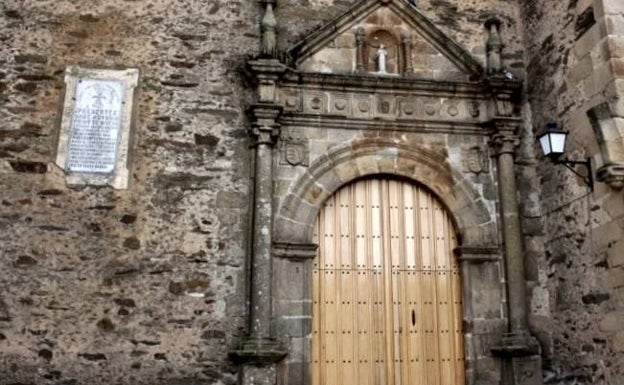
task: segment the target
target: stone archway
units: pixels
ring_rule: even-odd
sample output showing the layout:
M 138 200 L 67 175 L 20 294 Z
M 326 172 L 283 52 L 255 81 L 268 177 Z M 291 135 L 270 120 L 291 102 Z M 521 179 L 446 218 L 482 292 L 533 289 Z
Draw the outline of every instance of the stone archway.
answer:
M 403 177 L 426 186 L 439 198 L 453 215 L 458 231 L 461 245 L 497 245 L 497 231 L 492 208 L 488 208 L 482 197 L 466 178 L 448 164 L 446 154 L 441 154 L 424 147 L 409 147 L 397 142 L 374 139 L 364 139 L 335 149 L 312 163 L 306 173 L 293 183 L 288 195 L 280 202 L 278 213 L 274 220 L 274 236 L 277 242 L 312 243 L 313 225 L 322 203 L 342 186 L 356 179 L 377 174 L 384 174 Z
M 468 178 L 448 164 L 448 155 L 433 151 L 425 146 L 407 146 L 399 140 L 376 139 L 360 139 L 334 148 L 313 162 L 304 174 L 292 182 L 287 194 L 279 199 L 277 214 L 274 218 L 273 275 L 274 295 L 274 328 L 290 351 L 289 356 L 282 364 L 285 378 L 294 383 L 307 385 L 311 382 L 309 334 L 311 330 L 312 272 L 312 258 L 317 254 L 313 239 L 315 221 L 324 202 L 343 186 L 356 180 L 377 175 L 403 178 L 425 186 L 437 197 L 449 213 L 456 228 L 459 247 L 455 250 L 460 265 L 463 309 L 466 375 L 466 383 L 470 385 L 480 372 L 501 364 L 488 352 L 480 351 L 483 328 L 488 328 L 486 335 L 503 332 L 506 322 L 499 306 L 505 299 L 495 208 L 490 206 Z

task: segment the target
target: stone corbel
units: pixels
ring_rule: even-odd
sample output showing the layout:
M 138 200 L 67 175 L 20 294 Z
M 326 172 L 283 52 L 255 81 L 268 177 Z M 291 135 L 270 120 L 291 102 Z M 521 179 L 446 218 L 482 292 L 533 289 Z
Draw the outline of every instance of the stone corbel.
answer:
M 469 263 L 476 264 L 491 262 L 497 262 L 502 260 L 501 256 L 501 252 L 499 248 L 495 246 L 459 246 L 453 250 L 459 262 L 465 262 Z
M 588 110 L 587 114 L 599 144 L 604 165 L 597 170 L 597 180 L 606 183 L 611 187 L 615 189 L 621 189 L 624 185 L 624 117 L 617 114 L 612 105 L 605 102 Z
M 314 244 L 288 243 L 281 243 L 275 242 L 273 245 L 273 256 L 279 258 L 291 259 L 296 260 L 306 260 L 313 259 L 316 255 L 318 245 Z

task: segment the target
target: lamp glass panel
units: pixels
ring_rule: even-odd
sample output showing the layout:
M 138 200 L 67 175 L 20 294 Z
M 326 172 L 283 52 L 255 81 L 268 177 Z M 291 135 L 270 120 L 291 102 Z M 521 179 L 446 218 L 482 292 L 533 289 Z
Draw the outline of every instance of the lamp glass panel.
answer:
M 542 149 L 544 155 L 547 156 L 551 153 L 551 149 L 550 138 L 549 134 L 545 134 L 538 138 L 539 139 Z
M 565 144 L 567 133 L 554 133 L 554 132 L 549 134 L 552 148 L 551 149 L 553 153 L 559 154 L 563 154 L 563 153 L 565 149 Z

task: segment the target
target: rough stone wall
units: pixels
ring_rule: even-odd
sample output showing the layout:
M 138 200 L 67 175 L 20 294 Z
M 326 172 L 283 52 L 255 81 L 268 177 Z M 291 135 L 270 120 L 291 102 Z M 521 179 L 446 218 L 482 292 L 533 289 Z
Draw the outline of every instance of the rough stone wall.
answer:
M 542 158 L 538 163 L 537 171 L 541 178 L 540 210 L 545 231 L 544 237 L 546 253 L 535 262 L 538 268 L 536 277 L 548 292 L 553 322 L 543 328 L 551 332 L 553 345 L 545 353 L 547 357 L 547 383 L 576 384 L 619 384 L 624 382 L 624 363 L 621 357 L 624 325 L 622 321 L 622 253 L 621 248 L 623 203 L 620 191 L 612 189 L 606 184 L 598 183 L 592 195 L 580 179 L 562 166 L 555 166 Z M 603 164 L 597 138 L 586 115 L 588 109 L 606 101 L 615 102 L 621 95 L 618 79 L 622 77 L 622 44 L 624 33 L 624 20 L 621 1 L 581 0 L 561 1 L 535 0 L 523 2 L 527 51 L 527 94 L 530 107 L 527 111 L 528 130 L 542 131 L 546 122 L 557 122 L 570 132 L 566 157 L 577 159 L 592 158 L 594 171 Z
M 62 1 L 8 0 L 0 3 L 0 271 L 0 384 L 158 384 L 195 383 L 230 384 L 236 382 L 236 371 L 227 358 L 228 349 L 239 341 L 245 329 L 246 251 L 248 224 L 249 154 L 243 105 L 251 94 L 237 70 L 257 50 L 259 6 L 249 0 L 175 1 Z M 54 165 L 59 100 L 65 66 L 78 65 L 101 67 L 138 67 L 141 73 L 136 104 L 135 144 L 130 187 L 126 192 L 103 188 L 67 189 L 62 173 Z

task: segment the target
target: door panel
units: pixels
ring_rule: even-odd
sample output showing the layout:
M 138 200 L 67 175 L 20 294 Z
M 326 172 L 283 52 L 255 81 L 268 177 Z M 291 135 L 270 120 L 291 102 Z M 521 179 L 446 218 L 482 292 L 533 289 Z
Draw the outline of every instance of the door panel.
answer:
M 451 253 L 456 244 L 453 226 L 446 211 L 432 194 L 417 185 L 392 179 L 367 179 L 344 187 L 326 202 L 317 219 L 315 240 L 319 245 L 318 254 L 313 263 L 313 302 L 312 359 L 313 385 L 464 385 L 464 351 L 461 324 L 461 298 L 459 269 Z

